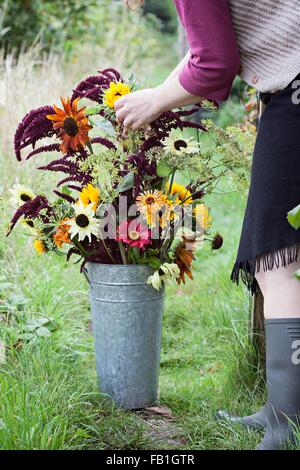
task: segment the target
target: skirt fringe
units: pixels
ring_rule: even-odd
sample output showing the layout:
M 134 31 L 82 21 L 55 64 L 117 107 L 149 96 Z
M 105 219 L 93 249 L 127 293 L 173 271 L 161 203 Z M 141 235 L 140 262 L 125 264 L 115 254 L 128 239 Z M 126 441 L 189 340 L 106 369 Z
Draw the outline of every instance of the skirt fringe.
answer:
M 239 284 L 239 280 L 241 279 L 251 293 L 254 294 L 258 291 L 258 284 L 254 273 L 260 272 L 261 268 L 265 271 L 269 271 L 275 268 L 284 267 L 298 261 L 300 249 L 300 242 L 290 246 L 259 256 L 255 260 L 236 261 L 231 274 L 231 280 L 237 284 Z

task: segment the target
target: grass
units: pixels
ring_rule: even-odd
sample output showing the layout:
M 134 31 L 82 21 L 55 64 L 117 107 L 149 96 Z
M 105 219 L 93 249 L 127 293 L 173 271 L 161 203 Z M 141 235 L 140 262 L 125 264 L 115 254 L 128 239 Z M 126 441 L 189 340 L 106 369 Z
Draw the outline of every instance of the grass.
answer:
M 244 288 L 231 285 L 229 277 L 239 233 L 244 202 L 234 194 L 212 196 L 211 206 L 214 207 L 215 225 L 224 234 L 225 244 L 221 251 L 211 253 L 209 247 L 203 249 L 196 263 L 194 282 L 189 282 L 185 287 L 169 286 L 167 291 L 161 364 L 160 402 L 171 409 L 175 420 L 171 425 L 176 427 L 170 440 L 170 427 L 162 427 L 162 422 L 154 423 L 155 433 L 150 424 L 137 414 L 122 411 L 114 408 L 109 400 L 99 394 L 97 389 L 86 280 L 78 273 L 78 266 L 66 263 L 63 259 L 38 257 L 33 253 L 31 242 L 21 234 L 5 243 L 0 273 L 13 285 L 6 293 L 6 299 L 23 296 L 24 302 L 17 312 L 10 311 L 10 318 L 17 318 L 10 326 L 2 315 L 1 340 L 7 344 L 7 362 L 1 366 L 0 383 L 1 402 L 0 407 L 0 449 L 150 449 L 161 448 L 204 449 L 249 449 L 254 447 L 260 436 L 238 428 L 234 429 L 215 422 L 213 416 L 218 409 L 226 407 L 236 412 L 248 413 L 256 409 L 263 400 L 262 381 L 253 364 L 253 353 L 249 345 L 248 332 L 249 297 Z M 58 327 L 49 338 L 37 338 L 27 344 L 18 342 L 19 332 L 27 318 L 40 316 L 54 319 Z
M 20 232 L 7 240 L 4 234 L 5 213 L 0 228 L 0 339 L 6 348 L 6 360 L 0 364 L 0 449 L 236 449 L 253 449 L 260 438 L 258 434 L 216 423 L 213 417 L 217 410 L 224 407 L 240 413 L 249 413 L 257 409 L 264 399 L 261 374 L 256 370 L 248 335 L 249 297 L 244 288 L 234 286 L 228 281 L 237 246 L 245 201 L 237 194 L 228 193 L 211 197 L 209 204 L 213 209 L 214 225 L 224 236 L 225 244 L 219 252 L 211 252 L 208 245 L 201 251 L 195 265 L 194 280 L 183 287 L 168 286 L 164 322 L 160 385 L 160 402 L 172 410 L 173 420 L 154 419 L 144 420 L 141 415 L 116 409 L 108 398 L 99 393 L 96 379 L 87 285 L 77 265 L 67 264 L 63 258 L 39 257 L 34 252 L 31 240 Z M 15 62 L 11 58 L 0 62 L 0 79 L 9 83 L 6 106 L 0 108 L 0 161 L 1 187 L 6 188 L 16 181 L 32 184 L 40 180 L 33 161 L 19 166 L 17 172 L 11 144 L 17 122 L 31 107 L 57 101 L 83 73 L 93 72 L 94 67 L 82 51 L 74 64 L 65 65 L 59 57 L 51 56 L 40 59 L 36 50 L 32 50 Z M 175 58 L 169 39 L 165 60 L 160 52 L 153 63 L 160 65 L 144 69 L 144 83 L 158 83 L 166 74 Z M 51 336 L 43 337 L 34 332 L 29 342 L 24 341 L 24 332 L 28 331 L 28 319 L 46 319 L 53 326 Z M 100 63 L 107 64 L 108 58 L 101 55 Z

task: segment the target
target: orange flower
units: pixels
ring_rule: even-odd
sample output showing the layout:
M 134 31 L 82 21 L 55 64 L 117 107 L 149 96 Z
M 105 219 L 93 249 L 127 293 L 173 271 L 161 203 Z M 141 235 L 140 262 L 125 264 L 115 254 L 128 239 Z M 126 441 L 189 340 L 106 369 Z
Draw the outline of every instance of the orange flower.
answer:
M 69 218 L 64 218 L 56 229 L 55 235 L 54 233 L 53 237 L 55 245 L 59 248 L 62 248 L 63 244 L 66 243 L 71 243 L 71 241 L 69 237 L 69 231 L 70 225 L 68 224 Z
M 192 281 L 193 277 L 191 270 L 192 264 L 192 263 L 195 258 L 192 250 L 187 250 L 186 247 L 186 241 L 182 241 L 177 247 L 175 252 L 176 258 L 175 262 L 178 266 L 180 270 L 180 274 L 178 278 L 176 280 L 179 285 L 180 285 L 182 281 L 185 285 L 185 275 L 187 275 Z
M 93 127 L 89 125 L 88 120 L 85 114 L 85 107 L 77 109 L 79 98 L 78 98 L 71 102 L 69 98 L 65 99 L 61 98 L 63 109 L 61 109 L 54 105 L 55 114 L 51 115 L 47 115 L 47 119 L 54 121 L 53 127 L 55 130 L 60 129 L 58 136 L 63 141 L 60 148 L 63 153 L 67 153 L 70 148 L 75 151 L 81 147 L 85 147 L 87 143 L 90 139 L 87 132 Z

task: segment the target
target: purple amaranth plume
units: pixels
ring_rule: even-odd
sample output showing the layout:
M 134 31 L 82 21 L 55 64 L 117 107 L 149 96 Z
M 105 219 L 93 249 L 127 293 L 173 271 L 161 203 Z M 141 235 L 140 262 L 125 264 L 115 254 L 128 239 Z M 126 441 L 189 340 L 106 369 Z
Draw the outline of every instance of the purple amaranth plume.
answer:
M 158 118 L 150 124 L 151 129 L 153 130 L 157 138 L 161 140 L 168 136 L 170 132 L 174 129 L 195 128 L 206 132 L 206 128 L 201 123 L 197 123 L 183 119 L 188 116 L 195 113 L 195 109 L 191 110 L 183 111 L 176 112 L 170 111 L 164 113 Z
M 92 179 L 88 173 L 80 171 L 79 164 L 75 161 L 68 160 L 69 156 L 68 155 L 59 159 L 52 161 L 46 165 L 37 169 L 50 171 L 55 172 L 59 172 L 68 175 L 67 178 L 65 178 L 56 185 L 59 187 L 63 184 L 67 182 L 75 181 L 79 182 L 83 185 L 88 184 Z
M 75 203 L 75 199 L 71 196 L 68 194 L 63 193 L 57 190 L 52 191 L 59 197 L 67 201 L 68 203 L 73 204 Z
M 22 216 L 32 219 L 36 218 L 39 214 L 42 209 L 47 209 L 48 215 L 50 215 L 52 209 L 49 205 L 47 198 L 43 196 L 38 196 L 28 201 L 20 207 L 18 209 L 15 213 L 11 221 L 10 229 L 7 234 L 7 236 L 9 235 L 18 221 Z M 44 218 L 47 219 L 47 216 Z
M 68 187 L 70 189 L 72 189 L 76 191 L 80 192 L 82 191 L 82 187 L 80 186 L 69 184 Z
M 78 97 L 83 98 L 87 98 L 100 104 L 102 103 L 103 93 L 105 89 L 109 88 L 111 82 L 121 81 L 121 76 L 119 72 L 111 68 L 102 71 L 98 71 L 99 75 L 90 76 L 86 78 L 78 84 L 74 90 L 72 95 L 71 100 L 72 101 Z
M 53 114 L 54 110 L 52 106 L 45 106 L 40 108 L 33 110 L 26 114 L 22 121 L 19 125 L 16 131 L 14 139 L 14 148 L 17 159 L 21 162 L 21 150 L 31 145 L 33 149 L 37 141 L 43 138 L 47 137 L 51 137 L 58 133 L 53 128 L 52 122 L 45 117 L 49 114 Z
M 92 139 L 91 138 L 91 143 L 94 144 L 100 144 L 108 148 L 109 149 L 116 149 L 116 148 L 115 144 L 108 139 L 106 138 L 101 137 L 97 137 Z
M 36 149 L 29 153 L 25 160 L 27 160 L 36 155 L 41 153 L 48 152 L 59 151 L 60 149 L 60 144 L 52 144 L 48 145 L 42 146 Z
M 138 153 L 130 156 L 127 160 L 127 162 L 134 165 L 137 170 L 137 172 L 141 175 L 155 176 L 156 174 L 156 162 L 154 161 L 150 161 L 147 157 L 144 152 L 142 152 L 142 151 Z
M 92 182 L 92 177 L 81 173 L 82 174 L 73 175 L 63 179 L 57 185 L 57 187 L 59 187 L 69 182 L 76 182 L 81 183 L 84 188 L 85 185 L 86 187 L 88 183 Z

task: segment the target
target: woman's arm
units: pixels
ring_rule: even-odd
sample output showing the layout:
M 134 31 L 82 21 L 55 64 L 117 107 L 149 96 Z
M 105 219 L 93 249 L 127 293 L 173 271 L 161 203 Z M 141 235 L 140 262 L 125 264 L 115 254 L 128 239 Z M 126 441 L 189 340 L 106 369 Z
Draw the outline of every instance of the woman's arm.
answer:
M 191 104 L 197 104 L 204 99 L 220 101 L 227 99 L 232 85 L 233 80 L 239 69 L 239 55 L 227 0 L 174 0 L 181 20 L 186 30 L 190 47 L 190 57 L 178 75 L 173 76 L 163 84 L 155 88 L 138 91 L 120 98 L 115 105 L 117 120 L 124 125 L 124 133 L 128 133 L 128 128 L 138 129 L 157 118 L 163 112 L 173 108 Z
M 190 50 L 181 61 L 175 68 L 168 76 L 165 81 L 165 83 L 169 81 L 171 79 L 175 77 L 178 77 L 180 73 L 189 61 L 190 59 Z

